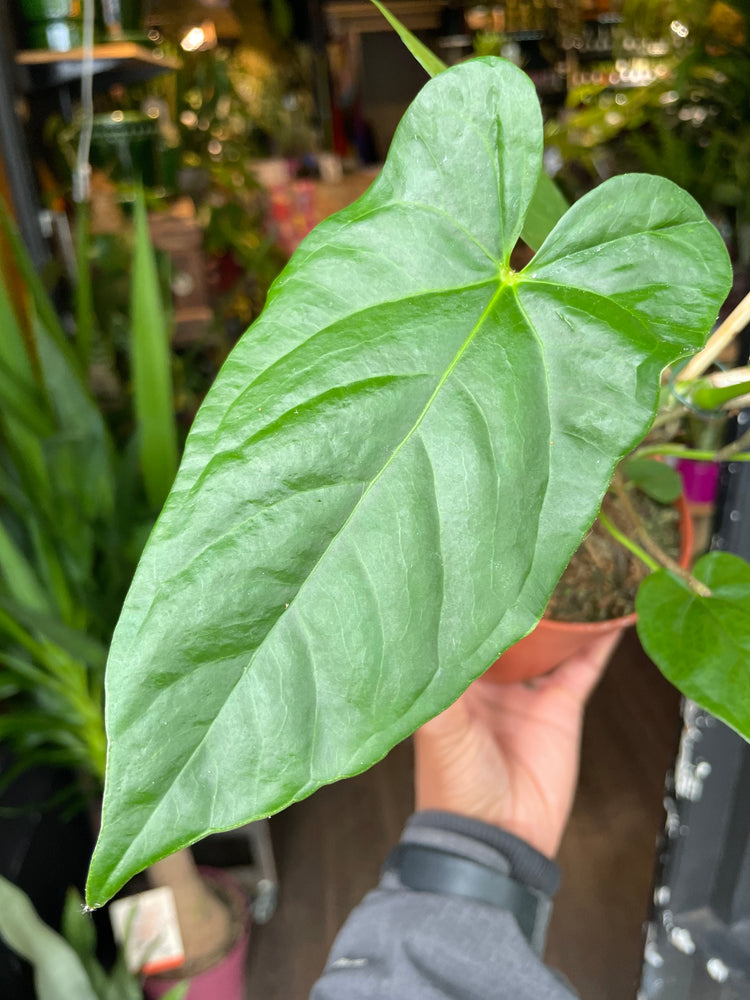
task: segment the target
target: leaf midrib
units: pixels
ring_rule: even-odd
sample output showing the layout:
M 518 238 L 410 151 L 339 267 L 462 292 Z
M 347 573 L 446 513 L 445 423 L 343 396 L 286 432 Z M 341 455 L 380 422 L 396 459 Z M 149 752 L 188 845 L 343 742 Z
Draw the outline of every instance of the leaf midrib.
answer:
M 475 338 L 505 290 L 510 287 L 510 283 L 498 279 L 498 287 L 468 336 L 441 378 L 426 404 L 410 429 L 369 484 L 338 531 L 332 538 L 311 569 L 290 604 L 290 610 L 299 597 L 307 583 L 313 576 L 331 548 L 350 523 L 373 488 L 420 426 L 440 391 Z M 138 834 L 130 842 L 128 850 L 122 855 L 119 868 L 145 833 L 159 813 L 159 807 L 175 788 L 178 778 L 188 770 L 193 759 L 209 738 L 214 726 L 218 721 L 237 688 L 251 667 L 261 645 L 254 652 L 230 689 L 218 710 L 187 757 L 175 773 L 166 795 L 160 796 L 159 803 L 151 808 L 144 824 L 139 827 Z M 263 644 L 267 642 L 289 609 L 285 609 L 263 638 Z M 107 882 L 115 882 L 116 878 L 112 877 Z
M 388 307 L 400 305 L 405 302 L 414 302 L 419 300 L 456 294 L 461 295 L 468 291 L 489 287 L 497 281 L 497 276 L 493 275 L 483 279 L 455 286 L 436 289 L 432 288 L 391 299 L 371 303 L 360 309 L 356 309 L 336 318 L 325 326 L 315 330 L 313 334 L 262 369 L 256 377 L 244 387 L 232 402 L 213 433 L 214 438 L 219 436 L 230 415 L 251 390 L 257 389 L 259 382 L 264 381 L 282 364 L 286 363 L 299 352 L 307 349 L 319 337 L 327 334 L 338 325 L 364 319 L 369 313 Z M 205 468 L 187 489 L 192 492 L 199 484 L 205 474 Z

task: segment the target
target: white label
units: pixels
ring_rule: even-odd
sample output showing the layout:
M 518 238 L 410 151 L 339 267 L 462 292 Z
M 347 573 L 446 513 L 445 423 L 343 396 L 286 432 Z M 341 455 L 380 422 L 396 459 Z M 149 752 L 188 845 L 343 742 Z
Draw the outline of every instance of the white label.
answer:
M 184 963 L 184 952 L 179 927 L 173 893 L 170 887 L 161 887 L 117 900 L 110 904 L 109 911 L 115 939 L 124 949 L 128 969 L 133 973 L 142 972 L 145 976 L 178 968 Z

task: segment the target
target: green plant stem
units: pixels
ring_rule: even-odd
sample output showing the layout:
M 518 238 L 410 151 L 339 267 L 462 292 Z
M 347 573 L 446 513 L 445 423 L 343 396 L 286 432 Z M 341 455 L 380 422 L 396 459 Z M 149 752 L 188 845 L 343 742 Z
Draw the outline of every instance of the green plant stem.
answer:
M 639 457 L 658 456 L 671 456 L 689 459 L 697 461 L 716 462 L 737 461 L 750 461 L 750 452 L 743 451 L 750 443 L 750 431 L 746 431 L 735 441 L 719 450 L 696 450 L 683 445 L 674 444 L 650 445 L 636 449 L 633 455 Z
M 635 542 L 617 528 L 604 512 L 600 510 L 598 518 L 603 527 L 621 544 L 649 567 L 652 571 L 656 571 L 662 568 L 660 564 Z
M 651 429 L 652 431 L 656 428 L 680 419 L 690 413 L 690 409 L 685 404 L 680 404 L 658 413 L 653 422 Z

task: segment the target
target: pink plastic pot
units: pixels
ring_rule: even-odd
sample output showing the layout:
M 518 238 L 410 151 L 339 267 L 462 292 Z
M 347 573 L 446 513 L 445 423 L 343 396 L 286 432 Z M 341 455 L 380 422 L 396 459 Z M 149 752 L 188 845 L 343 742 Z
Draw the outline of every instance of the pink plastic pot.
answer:
M 692 504 L 711 504 L 715 501 L 718 490 L 720 471 L 720 464 L 716 462 L 707 462 L 682 459 L 677 462 L 677 469 L 682 478 L 686 499 Z
M 186 969 L 181 977 L 174 972 L 147 977 L 144 982 L 144 991 L 148 1000 L 158 1000 L 179 982 L 189 977 L 190 984 L 185 1000 L 245 1000 L 245 968 L 249 943 L 250 929 L 249 903 L 245 892 L 232 876 L 220 869 L 199 867 L 202 876 L 214 886 L 221 897 L 230 906 L 237 929 L 236 939 L 230 951 L 214 965 L 192 975 Z

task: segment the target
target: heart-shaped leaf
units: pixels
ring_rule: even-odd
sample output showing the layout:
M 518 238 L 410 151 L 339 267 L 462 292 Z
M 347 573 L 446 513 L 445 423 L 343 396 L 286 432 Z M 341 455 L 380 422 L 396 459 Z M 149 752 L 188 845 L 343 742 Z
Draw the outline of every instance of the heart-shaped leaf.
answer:
M 666 570 L 651 574 L 642 583 L 637 596 L 638 633 L 645 650 L 666 677 L 684 694 L 719 717 L 746 739 L 750 739 L 750 565 L 739 557 L 727 553 L 711 552 L 698 559 L 692 573 L 711 590 L 711 597 L 700 596 L 683 580 Z
M 425 87 L 402 121 L 381 176 L 359 201 L 312 232 L 272 289 L 264 313 L 233 352 L 196 420 L 175 486 L 144 554 L 113 641 L 107 679 L 110 751 L 101 836 L 89 875 L 88 902 L 100 904 L 138 869 L 188 842 L 282 808 L 327 782 L 361 771 L 450 702 L 538 620 L 556 580 L 595 515 L 615 464 L 640 439 L 653 416 L 662 366 L 701 345 L 730 284 L 730 269 L 722 241 L 694 201 L 669 182 L 655 177 L 617 178 L 592 193 L 568 211 L 525 272 L 513 273 L 508 263 L 541 169 L 542 123 L 534 87 L 523 73 L 503 60 L 477 60 L 440 74 Z

